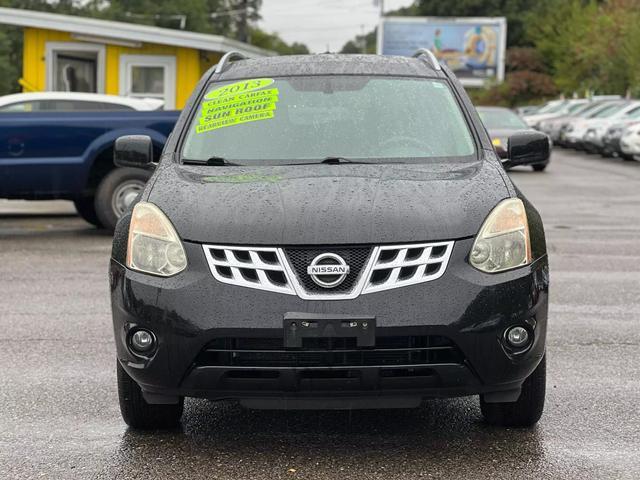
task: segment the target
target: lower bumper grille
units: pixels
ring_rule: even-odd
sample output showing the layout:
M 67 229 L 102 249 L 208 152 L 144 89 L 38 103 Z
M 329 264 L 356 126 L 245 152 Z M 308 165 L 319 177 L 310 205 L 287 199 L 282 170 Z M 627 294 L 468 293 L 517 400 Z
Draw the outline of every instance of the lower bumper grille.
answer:
M 283 339 L 274 337 L 268 338 L 228 337 L 215 339 L 200 353 L 196 360 L 196 366 L 219 366 L 257 368 L 321 368 L 375 366 L 425 366 L 437 364 L 462 364 L 464 360 L 462 354 L 448 338 L 440 336 L 381 336 L 376 338 L 376 346 L 372 348 L 357 348 L 353 338 L 312 338 L 304 339 L 303 348 L 291 350 L 283 349 Z

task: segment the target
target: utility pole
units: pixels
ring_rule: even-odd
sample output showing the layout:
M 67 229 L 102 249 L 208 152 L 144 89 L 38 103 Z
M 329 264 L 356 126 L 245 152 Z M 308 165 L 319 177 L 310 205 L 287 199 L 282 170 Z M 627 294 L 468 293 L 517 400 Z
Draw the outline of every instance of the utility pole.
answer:
M 249 39 L 248 38 L 248 0 L 242 0 L 241 5 L 241 16 L 238 31 L 238 39 L 243 42 L 247 43 Z

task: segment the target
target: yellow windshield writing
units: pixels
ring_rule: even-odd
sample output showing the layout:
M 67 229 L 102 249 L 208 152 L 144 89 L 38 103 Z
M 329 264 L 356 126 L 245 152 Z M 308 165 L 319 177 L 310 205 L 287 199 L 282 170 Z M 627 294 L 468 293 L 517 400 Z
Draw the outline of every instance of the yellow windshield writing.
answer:
M 275 88 L 262 89 L 273 84 L 274 79 L 251 79 L 226 85 L 212 91 L 207 94 L 201 108 L 200 118 L 196 126 L 196 133 L 201 133 L 244 123 L 273 118 L 279 98 L 279 90 Z

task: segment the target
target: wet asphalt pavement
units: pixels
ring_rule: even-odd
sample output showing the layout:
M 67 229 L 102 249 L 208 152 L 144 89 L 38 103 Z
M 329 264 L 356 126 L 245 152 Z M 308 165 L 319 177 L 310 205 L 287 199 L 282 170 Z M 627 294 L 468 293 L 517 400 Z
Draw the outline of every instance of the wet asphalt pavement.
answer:
M 548 346 L 548 389 L 546 413 L 536 428 L 528 430 L 494 428 L 482 424 L 477 398 L 429 402 L 417 410 L 330 412 L 277 412 L 245 410 L 233 404 L 188 400 L 180 432 L 145 434 L 128 431 L 119 415 L 107 279 L 110 239 L 74 216 L 70 202 L 0 202 L 0 479 L 128 479 L 203 478 L 222 479 L 329 478 L 572 479 L 640 479 L 640 201 L 640 162 L 626 162 L 555 150 L 552 165 L 542 174 L 524 170 L 512 173 L 517 184 L 540 210 L 546 225 L 550 256 L 552 286 Z

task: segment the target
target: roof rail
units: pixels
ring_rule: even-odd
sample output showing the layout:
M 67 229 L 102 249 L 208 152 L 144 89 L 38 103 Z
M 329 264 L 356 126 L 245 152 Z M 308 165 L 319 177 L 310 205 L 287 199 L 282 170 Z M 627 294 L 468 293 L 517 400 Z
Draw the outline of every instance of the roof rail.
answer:
M 422 56 L 422 55 L 426 55 L 431 65 L 434 69 L 438 71 L 442 69 L 439 62 L 435 56 L 432 51 L 426 48 L 419 48 L 413 55 L 414 58 L 418 58 Z
M 222 56 L 216 67 L 215 72 L 217 74 L 222 73 L 224 69 L 227 64 L 234 60 L 248 59 L 249 57 L 239 52 L 235 51 L 230 51 Z

